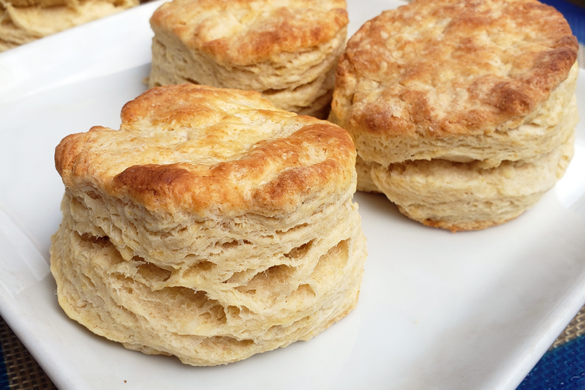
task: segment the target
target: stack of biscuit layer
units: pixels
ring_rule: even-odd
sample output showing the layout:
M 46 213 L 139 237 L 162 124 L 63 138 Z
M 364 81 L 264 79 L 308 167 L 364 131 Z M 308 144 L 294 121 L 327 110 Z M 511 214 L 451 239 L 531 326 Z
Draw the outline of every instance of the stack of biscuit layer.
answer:
M 578 121 L 575 93 L 578 68 L 576 63 L 578 44 L 563 16 L 552 8 L 533 0 L 419 0 L 394 10 L 388 11 L 368 22 L 351 38 L 339 64 L 330 120 L 344 127 L 351 133 L 357 148 L 358 190 L 384 193 L 407 216 L 428 225 L 457 231 L 480 229 L 509 221 L 533 205 L 563 174 L 573 154 L 574 129 Z
M 90 21 L 116 13 L 139 4 L 139 0 L 0 0 L 0 52 L 10 49 L 35 40 Z
M 328 114 L 334 83 L 335 66 L 345 44 L 347 16 L 345 0 L 327 0 L 318 2 L 307 0 L 285 0 L 279 1 L 261 0 L 245 1 L 205 0 L 174 0 L 160 7 L 151 18 L 151 25 L 154 32 L 152 69 L 149 83 L 151 87 L 163 85 L 190 83 L 208 85 L 217 87 L 259 91 L 277 107 L 293 112 L 325 118 Z
M 357 303 L 366 251 L 357 205 L 351 200 L 356 187 L 355 152 L 350 136 L 344 130 L 328 122 L 279 110 L 254 91 L 238 91 L 185 84 L 152 89 L 124 106 L 120 131 L 100 127 L 66 137 L 56 149 L 56 165 L 67 189 L 62 203 L 63 221 L 51 244 L 51 269 L 58 286 L 58 301 L 69 316 L 98 334 L 122 343 L 125 347 L 151 354 L 171 354 L 192 365 L 213 365 L 229 363 L 300 340 L 308 340 L 347 314 Z

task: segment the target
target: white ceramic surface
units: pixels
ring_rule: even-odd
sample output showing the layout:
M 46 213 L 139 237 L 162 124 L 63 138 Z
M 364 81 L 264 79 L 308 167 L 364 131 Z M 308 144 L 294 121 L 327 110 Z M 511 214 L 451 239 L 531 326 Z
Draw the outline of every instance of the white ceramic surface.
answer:
M 515 388 L 585 302 L 585 126 L 578 126 L 575 157 L 564 178 L 533 209 L 508 224 L 478 232 L 454 233 L 424 227 L 405 218 L 382 196 L 357 194 L 369 251 L 358 309 L 316 338 L 224 367 L 196 368 L 182 365 L 175 358 L 141 355 L 92 334 L 66 317 L 57 304 L 54 282 L 48 269 L 50 237 L 61 220 L 59 205 L 64 190 L 53 163 L 54 148 L 66 134 L 85 131 L 95 124 L 118 128 L 121 105 L 146 90 L 141 80 L 149 74 L 151 35 L 147 20 L 159 3 L 152 3 L 0 54 L 0 313 L 60 389 L 505 389 Z M 391 0 L 349 1 L 351 32 L 385 8 L 394 8 L 401 3 Z M 578 86 L 579 112 L 585 113 L 585 77 L 582 73 Z

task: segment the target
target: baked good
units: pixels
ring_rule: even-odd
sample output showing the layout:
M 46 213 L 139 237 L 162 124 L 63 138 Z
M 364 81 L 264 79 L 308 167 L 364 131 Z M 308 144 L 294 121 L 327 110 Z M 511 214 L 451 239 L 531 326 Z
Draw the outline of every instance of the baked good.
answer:
M 153 59 L 149 83 L 150 87 L 173 84 L 190 83 L 237 89 L 256 90 L 278 107 L 293 112 L 325 118 L 329 110 L 334 81 L 334 69 L 345 42 L 348 20 L 345 0 L 326 0 L 317 2 L 308 0 L 288 0 L 276 2 L 268 0 L 240 1 L 236 2 L 212 0 L 173 0 L 157 9 L 150 21 L 154 34 L 152 49 Z
M 87 132 L 66 136 L 55 150 L 56 166 L 67 189 L 62 203 L 63 221 L 51 244 L 51 270 L 57 282 L 59 303 L 68 315 L 95 333 L 122 343 L 125 347 L 151 354 L 171 354 L 192 365 L 215 365 L 229 363 L 301 340 L 308 340 L 347 314 L 357 303 L 366 251 L 357 205 L 352 199 L 356 183 L 354 146 L 348 133 L 331 123 L 277 109 L 255 91 L 240 91 L 187 84 L 154 88 L 124 106 L 120 131 L 96 126 Z
M 139 0 L 0 0 L 0 52 L 10 49 L 35 40 L 90 21 L 116 13 L 139 4 Z
M 474 230 L 503 223 L 521 214 L 561 177 L 572 155 L 572 140 L 578 117 L 575 97 L 578 44 L 563 16 L 552 8 L 533 0 L 436 0 L 418 0 L 394 10 L 387 11 L 365 24 L 349 41 L 339 63 L 330 119 L 350 132 L 358 150 L 358 189 L 384 193 L 404 214 L 424 224 L 454 230 Z

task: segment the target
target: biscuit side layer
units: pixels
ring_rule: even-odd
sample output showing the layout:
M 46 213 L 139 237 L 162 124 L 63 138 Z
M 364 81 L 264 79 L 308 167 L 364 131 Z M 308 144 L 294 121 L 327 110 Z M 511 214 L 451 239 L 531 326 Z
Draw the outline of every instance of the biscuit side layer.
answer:
M 375 186 L 375 190 L 382 192 L 396 205 L 403 214 L 426 225 L 455 231 L 480 229 L 504 223 L 515 218 L 536 203 L 546 191 L 550 190 L 563 175 L 573 155 L 574 136 L 556 149 L 531 161 L 502 162 L 497 168 L 485 169 L 478 163 L 459 163 L 442 160 L 425 161 L 421 160 L 392 164 L 388 168 L 375 164 L 362 164 L 362 169 L 370 169 L 371 181 Z
M 51 267 L 59 286 L 58 294 L 60 303 L 69 316 L 98 334 L 122 343 L 128 348 L 152 354 L 168 354 L 178 356 L 185 364 L 208 365 L 224 364 L 243 359 L 254 354 L 285 346 L 297 340 L 308 340 L 347 314 L 356 304 L 365 256 L 365 240 L 361 231 L 357 206 L 348 199 L 334 211 L 350 215 L 342 222 L 330 219 L 326 237 L 321 234 L 323 226 L 300 226 L 291 232 L 263 231 L 275 239 L 291 240 L 298 246 L 286 253 L 273 253 L 271 248 L 254 247 L 255 257 L 250 257 L 250 242 L 240 241 L 225 242 L 222 235 L 208 238 L 217 240 L 213 245 L 201 248 L 194 255 L 199 261 L 181 265 L 169 263 L 163 268 L 145 258 L 134 256 L 127 261 L 108 237 L 91 235 L 85 231 L 91 220 L 74 220 L 71 210 L 79 219 L 81 206 L 66 196 L 63 202 L 64 220 L 58 232 L 53 238 Z M 224 260 L 240 261 L 242 271 L 225 273 Z M 301 244 L 308 236 L 312 240 Z

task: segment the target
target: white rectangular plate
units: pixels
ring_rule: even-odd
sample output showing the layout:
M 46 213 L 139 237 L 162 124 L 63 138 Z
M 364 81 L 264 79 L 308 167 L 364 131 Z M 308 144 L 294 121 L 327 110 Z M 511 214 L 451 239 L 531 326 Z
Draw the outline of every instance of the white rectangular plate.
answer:
M 585 127 L 578 125 L 575 157 L 564 178 L 532 209 L 511 223 L 482 231 L 455 234 L 426 227 L 404 218 L 384 197 L 357 193 L 369 250 L 359 305 L 350 315 L 314 339 L 222 367 L 199 368 L 182 365 L 176 358 L 144 355 L 99 337 L 67 318 L 58 305 L 54 292 L 56 287 L 48 268 L 50 237 L 61 221 L 59 206 L 64 189 L 52 162 L 55 145 L 67 134 L 86 131 L 95 124 L 118 128 L 120 107 L 146 89 L 142 81 L 149 73 L 151 31 L 147 21 L 160 2 L 153 3 L 0 54 L 0 313 L 60 389 L 68 389 L 380 389 L 514 389 L 584 303 L 585 296 Z M 401 3 L 391 0 L 349 1 L 350 35 L 366 20 Z M 582 73 L 578 86 L 579 111 L 585 114 L 585 86 Z

